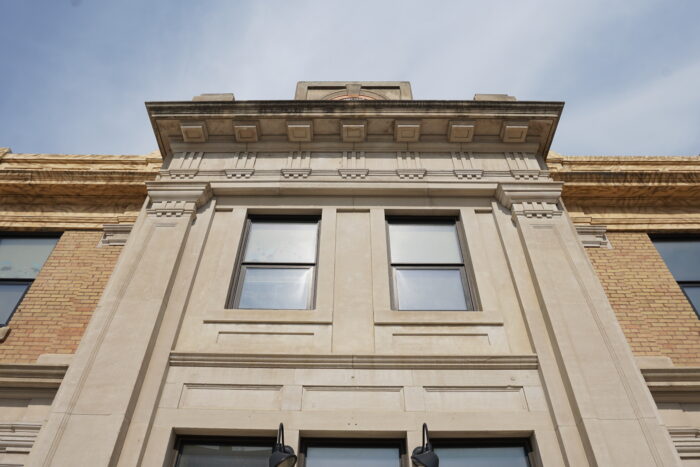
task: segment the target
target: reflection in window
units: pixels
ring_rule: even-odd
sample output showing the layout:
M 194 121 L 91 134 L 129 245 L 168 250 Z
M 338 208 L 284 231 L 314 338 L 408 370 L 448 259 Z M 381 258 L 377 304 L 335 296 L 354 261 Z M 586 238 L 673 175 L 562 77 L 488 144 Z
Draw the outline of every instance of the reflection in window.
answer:
M 455 219 L 440 220 L 418 220 L 388 219 L 390 255 L 394 287 L 393 292 L 394 309 L 403 310 L 473 310 L 473 304 L 467 280 L 465 267 Z
M 319 222 L 318 218 L 271 219 L 255 218 L 248 221 L 243 257 L 238 273 L 237 286 L 232 305 L 235 308 L 248 309 L 310 309 L 313 305 L 313 288 L 317 257 Z
M 528 454 L 530 450 L 528 440 L 442 440 L 432 440 L 435 452 L 439 456 L 440 467 L 461 467 L 465 466 L 476 467 L 530 467 Z
M 268 467 L 268 462 L 274 440 L 242 440 L 239 444 L 235 440 L 218 442 L 214 441 L 208 442 L 192 439 L 179 441 L 178 457 L 176 467 Z
M 401 467 L 402 442 L 390 440 L 320 440 L 316 441 L 302 441 L 302 454 L 305 460 L 304 467 Z
M 57 237 L 23 237 L 8 236 L 0 238 L 0 326 L 7 325 L 12 315 L 39 272 L 57 242 Z
M 693 238 L 663 237 L 653 238 L 655 246 L 661 255 L 669 269 L 700 318 L 700 239 Z

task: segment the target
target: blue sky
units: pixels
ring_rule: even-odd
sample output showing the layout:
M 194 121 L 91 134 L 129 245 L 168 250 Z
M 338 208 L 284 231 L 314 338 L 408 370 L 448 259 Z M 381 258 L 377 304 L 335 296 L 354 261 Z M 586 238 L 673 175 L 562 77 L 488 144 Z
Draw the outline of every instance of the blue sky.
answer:
M 478 1 L 324 1 L 110 0 L 1 0 L 0 5 L 0 146 L 10 146 L 14 152 L 137 154 L 157 149 L 143 102 L 157 100 L 185 100 L 205 92 L 234 92 L 237 99 L 291 99 L 298 80 L 411 80 L 415 99 L 471 99 L 474 93 L 508 93 L 522 100 L 562 100 L 567 103 L 552 149 L 564 154 L 697 155 L 700 145 L 700 0 Z

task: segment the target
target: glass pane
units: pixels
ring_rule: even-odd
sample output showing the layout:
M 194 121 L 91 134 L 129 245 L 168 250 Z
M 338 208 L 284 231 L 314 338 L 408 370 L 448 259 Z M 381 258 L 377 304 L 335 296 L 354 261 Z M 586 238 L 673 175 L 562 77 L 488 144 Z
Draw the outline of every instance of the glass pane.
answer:
M 682 285 L 683 290 L 694 308 L 700 318 L 700 285 Z
M 463 263 L 455 224 L 407 223 L 389 223 L 389 227 L 391 258 L 391 263 L 436 264 L 444 263 L 455 264 Z
M 291 263 L 315 263 L 316 259 L 318 222 L 278 222 L 252 221 L 248 237 L 244 258 L 244 262 Z
M 17 282 L 0 282 L 0 326 L 6 325 L 9 320 L 10 316 L 13 312 L 29 286 L 30 282 L 23 283 Z
M 312 277 L 312 268 L 274 268 L 252 267 L 244 267 L 244 278 L 238 308 L 255 309 L 307 309 Z
M 48 257 L 57 242 L 57 238 L 19 238 L 7 237 L 5 238 L 0 238 L 0 278 L 11 279 L 34 279 Z
M 271 451 L 271 447 L 264 446 L 228 445 L 206 444 L 191 444 L 182 444 L 181 453 L 176 467 L 268 467 L 268 461 Z
M 676 281 L 700 281 L 700 240 L 680 240 L 676 241 L 656 240 L 654 244 L 664 260 Z
M 398 448 L 382 447 L 308 447 L 306 454 L 306 467 L 355 467 L 359 466 L 366 467 L 400 467 L 400 454 Z
M 467 465 L 471 467 L 529 467 L 529 462 L 524 448 L 520 447 L 472 447 L 460 448 L 456 447 L 454 448 L 436 448 L 435 451 L 439 458 L 440 463 L 440 467 L 462 467 Z
M 471 308 L 471 304 L 467 303 L 460 268 L 442 269 L 418 269 L 396 268 L 395 271 L 399 310 L 466 310 Z

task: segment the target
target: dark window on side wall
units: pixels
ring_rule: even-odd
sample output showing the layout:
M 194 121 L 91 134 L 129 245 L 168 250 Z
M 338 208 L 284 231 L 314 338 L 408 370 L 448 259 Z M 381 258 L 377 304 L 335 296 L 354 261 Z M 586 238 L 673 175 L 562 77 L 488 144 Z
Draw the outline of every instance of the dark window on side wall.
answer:
M 56 244 L 58 236 L 22 236 L 10 234 L 0 234 L 0 327 L 8 324 L 11 317 Z
M 274 218 L 260 218 L 254 217 L 247 220 L 244 242 L 237 270 L 234 288 L 229 305 L 233 308 L 246 309 L 313 309 L 315 276 L 316 272 L 319 229 L 320 220 L 316 217 Z
M 529 442 L 524 440 L 462 439 L 447 440 L 443 439 L 431 439 L 434 449 L 440 460 L 440 467 L 461 467 L 465 466 L 476 467 L 531 467 L 529 458 L 531 450 Z
M 666 264 L 693 307 L 699 318 L 700 316 L 700 238 L 694 237 L 680 237 L 656 236 L 652 238 L 655 246 L 664 260 Z
M 451 218 L 426 219 L 396 218 L 387 219 L 389 243 L 389 251 L 393 289 L 392 299 L 394 310 L 474 310 L 474 302 L 464 258 L 465 254 L 460 238 L 457 219 Z
M 268 462 L 275 440 L 264 438 L 208 438 L 185 437 L 178 439 L 176 445 L 177 455 L 175 467 L 268 467 Z
M 357 439 L 324 439 L 322 440 L 302 440 L 300 448 L 300 458 L 299 467 L 401 467 L 404 455 L 404 440 L 391 440 L 373 439 L 369 440 Z

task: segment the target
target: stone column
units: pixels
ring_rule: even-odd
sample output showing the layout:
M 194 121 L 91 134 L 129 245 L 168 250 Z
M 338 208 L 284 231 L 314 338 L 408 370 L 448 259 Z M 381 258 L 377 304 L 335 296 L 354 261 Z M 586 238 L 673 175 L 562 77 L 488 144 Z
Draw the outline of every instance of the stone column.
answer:
M 116 463 L 120 446 L 127 431 L 145 374 L 192 223 L 197 211 L 212 195 L 208 183 L 178 182 L 153 182 L 148 184 L 148 200 L 137 221 L 55 399 L 48 421 L 41 431 L 29 457 L 28 466 L 108 466 Z
M 667 431 L 662 422 L 620 327 L 569 218 L 562 208 L 560 199 L 561 183 L 533 183 L 529 184 L 500 184 L 497 193 L 497 200 L 511 211 L 524 251 L 550 341 L 557 351 L 557 364 L 584 448 L 589 466 L 679 466 L 680 462 Z M 559 396 L 550 394 L 550 400 Z

